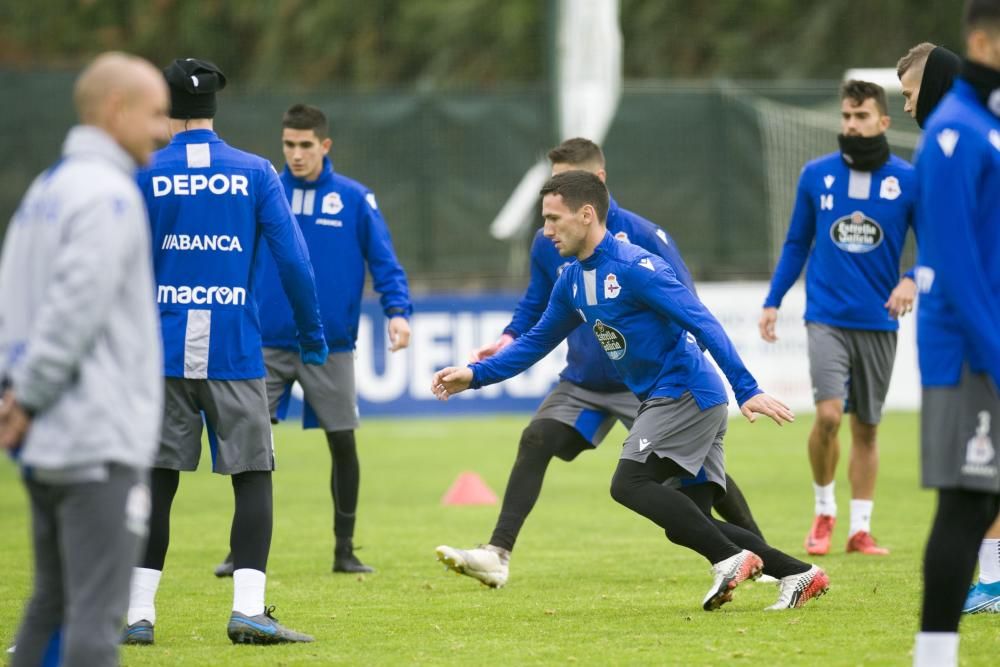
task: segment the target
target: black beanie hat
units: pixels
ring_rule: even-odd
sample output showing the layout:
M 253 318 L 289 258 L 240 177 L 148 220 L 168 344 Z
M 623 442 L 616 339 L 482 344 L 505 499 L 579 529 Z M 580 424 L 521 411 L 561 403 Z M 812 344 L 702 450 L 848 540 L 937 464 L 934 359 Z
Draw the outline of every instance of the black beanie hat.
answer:
M 959 56 L 944 47 L 938 46 L 929 53 L 924 69 L 917 99 L 915 120 L 922 129 L 928 117 L 941 100 L 951 88 L 955 77 L 959 74 L 961 63 Z
M 170 89 L 171 99 L 170 117 L 175 119 L 214 118 L 217 107 L 215 93 L 226 86 L 226 77 L 215 64 L 205 60 L 187 58 L 174 60 L 163 72 Z

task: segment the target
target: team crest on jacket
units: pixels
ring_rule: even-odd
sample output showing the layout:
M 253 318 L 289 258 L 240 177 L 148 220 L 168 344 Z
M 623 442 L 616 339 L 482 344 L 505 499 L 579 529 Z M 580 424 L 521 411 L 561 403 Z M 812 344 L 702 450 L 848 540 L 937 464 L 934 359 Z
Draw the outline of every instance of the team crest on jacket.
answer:
M 604 297 L 607 299 L 612 299 L 617 298 L 621 291 L 621 287 L 618 282 L 615 274 L 609 272 L 604 281 Z
M 895 200 L 900 196 L 901 192 L 899 181 L 896 176 L 887 176 L 881 181 L 880 188 L 880 198 L 890 200 Z
M 321 209 L 323 214 L 328 215 L 335 215 L 344 209 L 344 205 L 338 192 L 331 192 L 323 197 Z
M 619 241 L 626 242 L 626 243 L 630 242 L 628 234 L 624 231 L 620 231 L 614 234 L 614 238 Z
M 609 357 L 612 361 L 616 361 L 620 360 L 625 356 L 627 344 L 623 335 L 617 330 L 605 324 L 598 318 L 593 327 L 594 333 L 598 341 Z
M 837 247 L 847 252 L 856 253 L 867 253 L 877 248 L 883 242 L 884 234 L 880 224 L 868 217 L 862 211 L 857 211 L 839 219 L 832 224 L 830 230 L 831 238 Z

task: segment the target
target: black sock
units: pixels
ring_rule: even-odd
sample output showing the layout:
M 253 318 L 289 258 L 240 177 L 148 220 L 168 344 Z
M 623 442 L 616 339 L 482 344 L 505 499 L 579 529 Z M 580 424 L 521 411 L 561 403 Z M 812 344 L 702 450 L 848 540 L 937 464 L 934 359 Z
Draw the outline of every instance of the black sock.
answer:
M 670 541 L 693 550 L 705 557 L 712 564 L 737 554 L 742 550 L 720 531 L 715 522 L 709 516 L 711 500 L 707 496 L 703 499 L 705 507 L 699 507 L 698 502 L 702 498 L 692 498 L 689 491 L 684 492 L 662 484 L 667 478 L 687 474 L 683 469 L 670 459 L 661 459 L 653 454 L 643 463 L 624 459 L 620 460 L 611 482 L 611 495 L 615 500 L 652 521 L 662 528 Z M 714 485 L 698 485 L 710 488 Z
M 922 632 L 957 632 L 968 585 L 974 572 L 981 540 L 1000 510 L 1000 494 L 989 494 L 956 489 L 939 489 L 938 494 L 938 506 L 925 552 L 924 567 L 924 591 L 922 608 L 921 627 Z
M 273 505 L 271 475 L 270 471 L 251 471 L 232 475 L 235 503 L 230 539 L 234 570 L 248 568 L 265 572 L 268 558 L 272 533 Z
M 151 500 L 151 506 L 149 524 L 149 533 L 141 567 L 162 572 L 169 543 L 170 515 L 173 500 L 179 484 L 179 471 L 160 468 L 153 468 L 150 474 Z
M 489 544 L 511 551 L 525 520 L 538 499 L 549 463 L 554 455 L 566 460 L 572 460 L 581 450 L 589 448 L 589 444 L 576 429 L 557 421 L 549 419 L 539 419 L 531 421 L 522 434 L 515 463 L 510 473 L 500 513 Z
M 354 534 L 360 482 L 360 469 L 355 438 L 353 430 L 326 433 L 331 459 L 330 489 L 334 507 L 334 532 L 337 542 L 345 544 L 349 547 Z
M 726 480 L 727 488 L 725 494 L 718 498 L 714 504 L 714 508 L 721 518 L 728 523 L 742 528 L 753 533 L 763 540 L 764 538 L 760 529 L 755 521 L 745 496 L 732 478 L 727 473 Z

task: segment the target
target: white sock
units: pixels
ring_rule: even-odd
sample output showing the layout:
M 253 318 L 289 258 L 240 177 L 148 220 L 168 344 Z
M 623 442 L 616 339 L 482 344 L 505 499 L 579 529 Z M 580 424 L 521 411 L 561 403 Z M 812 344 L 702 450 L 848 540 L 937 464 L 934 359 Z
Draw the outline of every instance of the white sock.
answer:
M 162 575 L 162 571 L 144 568 L 134 567 L 130 585 L 130 591 L 129 606 L 127 614 L 127 624 L 130 625 L 140 620 L 146 620 L 155 625 L 156 617 L 154 602 L 159 583 Z
M 979 564 L 980 568 L 979 577 L 979 582 L 985 584 L 991 584 L 1000 581 L 1000 539 L 984 539 L 981 544 L 979 555 Z
M 815 515 L 826 515 L 836 517 L 837 513 L 837 508 L 834 490 L 836 482 L 832 482 L 824 487 L 813 482 L 815 498 Z
M 852 499 L 850 502 L 850 523 L 849 538 L 860 531 L 871 533 L 871 517 L 873 510 L 873 500 Z
M 958 653 L 959 637 L 958 633 L 942 632 L 920 632 L 916 636 L 913 667 L 958 667 Z
M 248 616 L 255 616 L 264 613 L 264 607 L 266 577 L 265 573 L 258 570 L 247 568 L 242 568 L 234 571 L 233 576 L 234 589 L 233 610 Z

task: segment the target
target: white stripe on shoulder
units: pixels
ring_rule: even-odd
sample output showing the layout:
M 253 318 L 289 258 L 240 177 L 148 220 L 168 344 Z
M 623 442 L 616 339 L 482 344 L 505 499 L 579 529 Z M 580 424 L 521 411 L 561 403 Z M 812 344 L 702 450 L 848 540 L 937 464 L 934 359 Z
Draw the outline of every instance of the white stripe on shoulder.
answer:
M 583 275 L 585 292 L 585 300 L 587 305 L 597 305 L 596 273 L 595 269 L 583 271 Z

